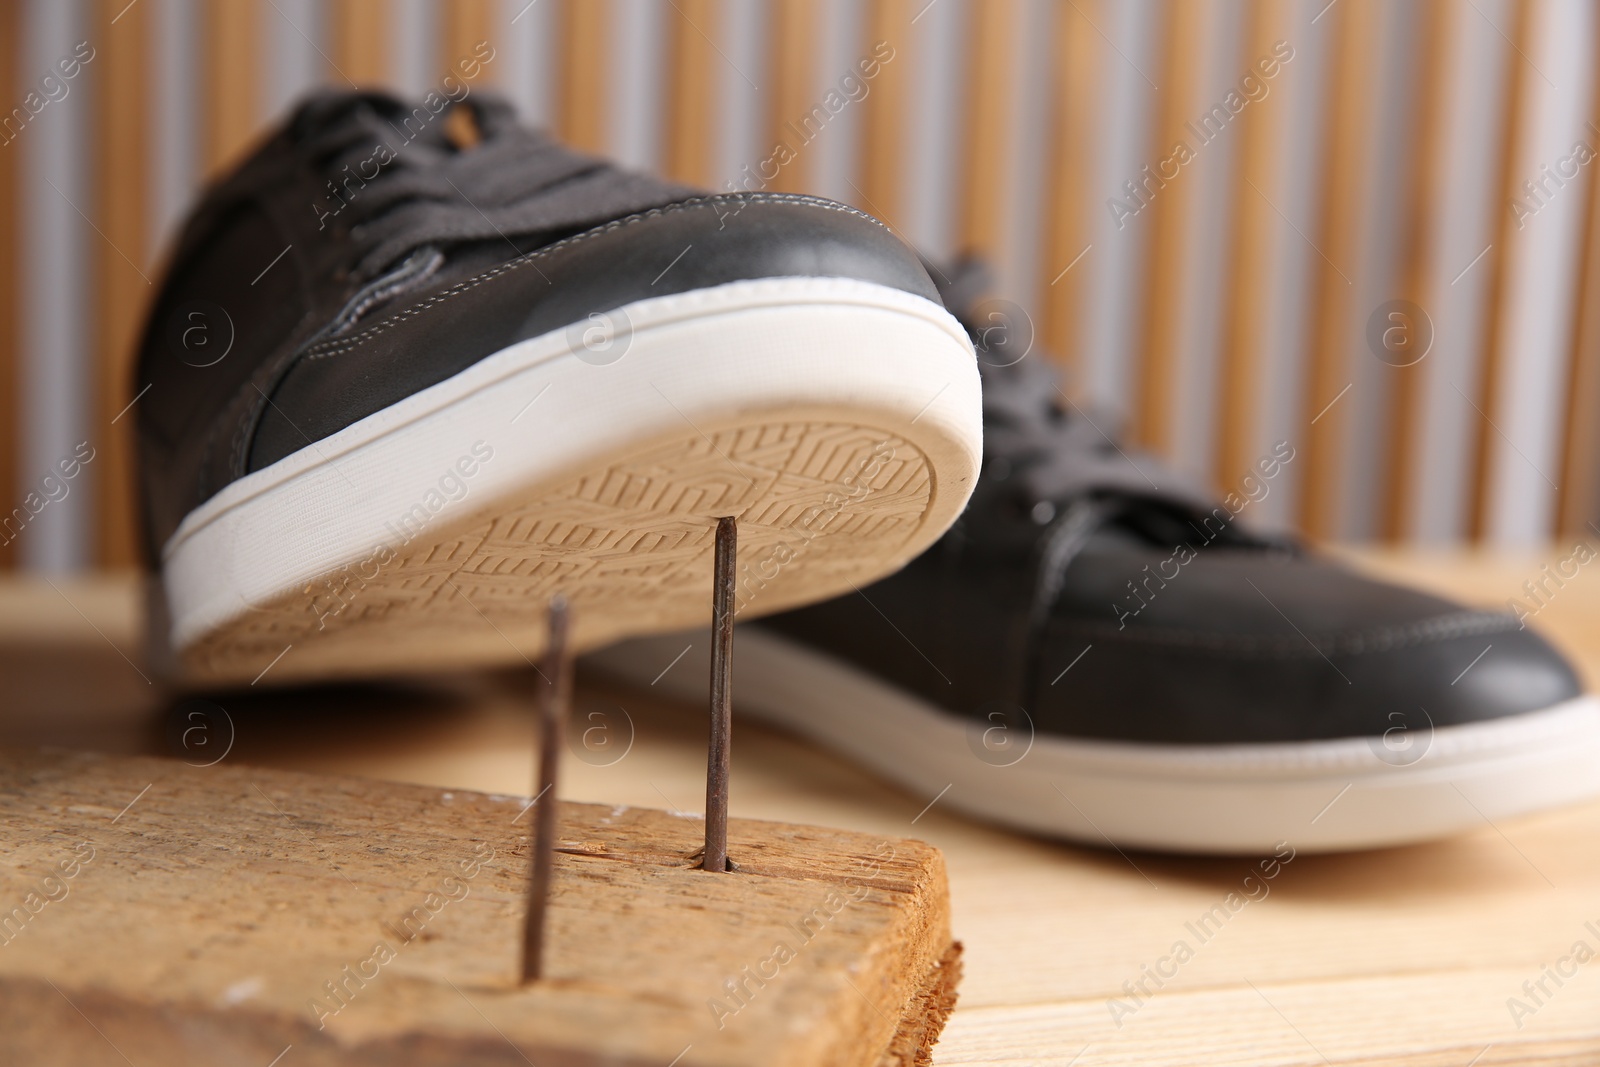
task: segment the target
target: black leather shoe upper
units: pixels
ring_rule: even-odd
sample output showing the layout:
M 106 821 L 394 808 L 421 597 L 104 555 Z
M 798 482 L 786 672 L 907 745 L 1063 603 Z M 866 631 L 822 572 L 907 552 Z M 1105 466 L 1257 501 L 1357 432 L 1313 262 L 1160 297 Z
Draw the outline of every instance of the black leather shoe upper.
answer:
M 1022 708 L 1041 735 L 1172 744 L 1240 744 L 1383 736 L 1485 720 L 1545 708 L 1580 694 L 1580 683 L 1561 656 L 1508 612 L 1470 610 L 1436 597 L 1365 577 L 1286 541 L 1250 536 L 1232 518 L 1243 505 L 1212 502 L 1152 460 L 1114 444 L 1056 394 L 1054 377 L 1032 357 L 1013 367 L 975 335 L 985 376 L 985 472 L 964 517 L 940 542 L 898 574 L 855 594 L 762 621 L 765 625 L 856 665 L 955 714 L 981 718 Z M 1274 460 L 1293 462 L 1288 446 Z M 946 301 L 968 323 L 956 298 Z
M 476 96 L 466 102 L 482 140 L 460 146 L 444 133 L 449 107 L 437 113 L 374 94 L 337 93 L 313 98 L 234 173 L 209 190 L 185 227 L 145 331 L 138 367 L 139 437 L 148 547 L 156 553 L 187 513 L 229 484 L 447 377 L 509 345 L 637 300 L 744 279 L 785 276 L 852 277 L 939 298 L 917 258 L 881 224 L 853 208 L 810 197 L 753 193 L 708 196 L 583 157 L 515 124 L 506 105 Z

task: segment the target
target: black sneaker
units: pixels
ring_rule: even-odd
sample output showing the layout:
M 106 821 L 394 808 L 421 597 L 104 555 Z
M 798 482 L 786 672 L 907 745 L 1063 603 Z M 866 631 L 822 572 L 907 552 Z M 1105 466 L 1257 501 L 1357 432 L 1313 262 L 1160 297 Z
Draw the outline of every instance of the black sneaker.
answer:
M 579 155 L 517 124 L 506 104 L 479 96 L 436 112 L 377 94 L 333 94 L 312 99 L 234 173 L 209 190 L 186 226 L 144 337 L 136 387 L 147 542 L 161 565 L 166 635 L 183 674 L 202 682 L 277 681 L 505 662 L 535 657 L 542 643 L 542 600 L 558 590 L 574 603 L 578 647 L 707 620 L 714 519 L 740 519 L 740 559 L 772 572 L 757 611 L 776 611 L 842 593 L 904 566 L 949 527 L 973 488 L 982 448 L 979 380 L 970 343 L 912 252 L 871 217 L 844 205 L 800 195 L 705 195 Z
M 1218 501 L 1149 457 L 1123 448 L 1068 402 L 1043 357 L 1014 351 L 975 298 L 979 280 L 968 270 L 958 272 L 945 301 L 972 329 L 983 367 L 986 449 L 983 478 L 963 518 L 939 543 L 900 573 L 851 595 L 739 629 L 736 686 L 738 708 L 827 743 L 928 799 L 1013 827 L 1094 843 L 1200 852 L 1346 849 L 1427 839 L 1600 793 L 1600 710 L 1559 654 L 1507 612 L 1482 611 L 1364 577 L 1287 541 L 1250 534 L 1235 518 L 1295 459 L 1288 443 L 1262 458 L 1240 491 Z M 598 666 L 648 683 L 691 640 L 692 650 L 656 686 L 703 700 L 705 640 L 656 638 L 601 653 Z

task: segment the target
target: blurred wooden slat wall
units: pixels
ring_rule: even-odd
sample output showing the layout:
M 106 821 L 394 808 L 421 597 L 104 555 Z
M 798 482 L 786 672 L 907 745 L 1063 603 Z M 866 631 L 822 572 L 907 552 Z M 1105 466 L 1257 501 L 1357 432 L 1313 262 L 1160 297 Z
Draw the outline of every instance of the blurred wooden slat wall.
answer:
M 895 58 L 883 68 L 862 104 L 863 112 L 859 178 L 851 182 L 861 205 L 895 229 L 904 223 L 903 205 L 906 134 L 911 102 L 914 20 L 918 5 L 912 0 L 866 0 L 868 10 L 866 46 L 882 41 L 894 50 Z
M 1507 302 L 1509 257 L 1505 253 L 1517 226 L 1511 210 L 1501 212 L 1494 244 L 1502 251 L 1491 257 L 1490 297 L 1486 311 L 1486 347 L 1474 399 L 1475 409 L 1481 420 L 1475 439 L 1468 510 L 1468 535 L 1475 540 L 1482 538 L 1488 523 L 1490 456 L 1495 443 L 1496 383 L 1500 377 L 1502 364 L 1507 357 L 1499 340 Z M 1500 137 L 1502 148 L 1502 171 L 1498 183 L 1501 203 L 1509 205 L 1520 176 L 1515 151 L 1519 126 L 1523 122 L 1522 105 L 1530 79 L 1538 74 L 1530 65 L 1513 65 L 1510 77 L 1509 100 Z M 1531 44 L 1531 29 L 1535 12 L 1533 2 L 1517 4 L 1515 25 L 1509 42 L 1522 58 Z
M 1316 538 L 1348 535 L 1347 493 L 1370 493 L 1371 535 L 1401 541 L 1417 535 L 1413 500 L 1434 466 L 1420 427 L 1434 390 L 1456 388 L 1469 411 L 1461 515 L 1446 526 L 1472 538 L 1490 531 L 1495 463 L 1513 443 L 1496 429 L 1504 401 L 1497 384 L 1519 365 L 1500 334 L 1516 262 L 1501 253 L 1519 230 L 1509 205 L 1528 173 L 1512 148 L 1529 124 L 1534 17 L 1574 17 L 1562 0 L 1422 0 L 1415 19 L 1409 126 L 1403 188 L 1373 191 L 1371 169 L 1384 161 L 1376 139 L 1378 42 L 1398 23 L 1384 0 L 1145 0 L 1140 18 L 1121 18 L 1120 0 L 938 0 L 949 7 L 924 23 L 928 0 L 634 0 L 661 5 L 659 85 L 642 93 L 614 56 L 631 7 L 622 0 L 540 0 L 549 72 L 485 65 L 484 83 L 548 82 L 554 131 L 582 148 L 604 154 L 622 126 L 616 108 L 648 107 L 662 130 L 653 164 L 676 179 L 711 188 L 748 187 L 749 174 L 725 174 L 734 113 L 726 67 L 738 53 L 756 103 L 758 161 L 796 129 L 879 43 L 894 50 L 838 123 L 762 182 L 767 190 L 801 192 L 828 187 L 883 218 L 905 238 L 926 243 L 912 151 L 929 128 L 950 131 L 946 253 L 974 251 L 1008 266 L 1012 297 L 1038 317 L 1040 343 L 1067 367 L 1064 389 L 1074 402 L 1119 415 L 1134 439 L 1221 483 L 1235 483 L 1261 453 L 1268 378 L 1297 383 L 1298 458 L 1286 477 L 1298 526 Z M 0 91 L 18 101 L 54 57 L 27 56 L 22 28 L 30 4 L 73 3 L 85 10 L 98 57 L 86 124 L 94 164 L 90 274 L 83 282 L 98 380 L 86 384 L 97 438 L 95 563 L 122 567 L 136 560 L 127 417 L 113 420 L 136 395 L 128 366 L 155 269 L 144 250 L 153 246 L 153 73 L 163 61 L 158 0 L 5 0 L 0 3 Z M 1446 51 L 1469 19 L 1489 20 L 1512 62 L 1503 119 L 1493 118 L 1494 245 L 1478 270 L 1487 272 L 1482 351 L 1459 382 L 1412 368 L 1385 368 L 1386 404 L 1348 392 L 1354 360 L 1366 359 L 1362 232 L 1380 194 L 1399 197 L 1390 295 L 1425 305 L 1463 264 L 1437 262 L 1437 235 L 1455 221 L 1436 210 L 1436 191 L 1451 180 L 1441 131 L 1453 103 Z M 1126 191 L 1104 187 L 1103 147 L 1119 130 L 1142 129 L 1143 159 L 1154 165 L 1216 101 L 1214 48 L 1223 46 L 1240 76 L 1284 39 L 1301 55 L 1278 78 L 1318 79 L 1312 117 L 1319 164 L 1302 225 L 1272 199 L 1294 115 L 1276 88 L 1249 108 L 1120 232 L 1103 228 L 1108 199 Z M 409 39 L 428 42 L 431 76 L 440 78 L 484 40 L 504 56 L 535 54 L 502 38 L 530 11 L 528 0 L 325 0 L 319 17 L 325 82 L 378 87 L 400 76 Z M 1559 487 L 1543 529 L 1572 538 L 1600 533 L 1600 401 L 1600 163 L 1584 168 L 1583 233 L 1559 410 Z M 254 142 L 268 121 L 269 29 L 288 16 L 270 0 L 195 0 L 200 166 L 214 176 Z M 40 472 L 20 471 L 18 272 L 24 143 L 0 147 L 0 500 L 9 509 Z M 1091 353 L 1078 326 L 1106 251 L 1092 247 L 1106 232 L 1139 245 L 1145 266 L 1116 291 L 1136 325 L 1128 352 Z M 1176 428 L 1192 398 L 1183 387 L 1196 293 L 1216 298 L 1215 412 L 1195 452 Z M 1292 352 L 1271 333 L 1263 279 L 1280 275 L 1284 241 L 1300 241 L 1310 269 L 1303 320 Z M 1197 224 L 1221 210 L 1224 278 L 1192 278 Z M 1090 357 L 1130 367 L 1125 397 L 1094 396 L 1079 372 Z M 928 116 L 919 88 L 934 71 L 955 81 L 959 112 Z M 1353 436 L 1376 431 L 1393 460 L 1375 477 L 1352 461 Z M 745 12 L 734 3 L 761 3 L 764 40 L 754 60 L 732 40 Z M 960 26 L 960 62 L 925 54 L 934 20 L 948 16 Z M 1053 59 L 1044 72 L 1027 74 L 1016 43 L 1045 36 Z M 1129 65 L 1152 88 L 1134 104 L 1107 92 Z M 1047 102 L 1042 140 L 1011 121 L 1034 99 Z M 1204 194 L 1193 168 L 1227 165 L 1225 195 Z M 1043 182 L 1014 184 L 1017 166 L 1043 168 Z M 1147 42 L 1123 39 L 1134 25 L 1154 26 Z M 15 563 L 14 546 L 0 544 L 0 567 Z M 1600 83 L 1583 108 L 1600 117 Z M 1600 131 L 1572 131 L 1600 149 Z M 1017 188 L 1037 188 L 1037 200 L 1017 199 Z
M 92 29 L 98 41 L 98 92 L 94 138 L 98 227 L 105 246 L 97 250 L 94 285 L 96 366 L 98 373 L 92 419 L 101 441 L 96 445 L 96 558 L 104 566 L 125 567 L 136 565 L 139 557 L 134 523 L 132 418 L 121 417 L 134 395 L 131 389 L 132 357 L 144 309 L 154 291 L 149 265 L 142 262 L 146 246 L 147 164 L 143 120 L 148 111 L 150 10 L 127 6 L 125 0 L 96 0 Z
M 607 53 L 608 5 L 590 0 L 560 0 L 558 20 L 558 62 L 560 73 L 557 86 L 556 131 L 563 139 L 585 151 L 603 152 L 606 140 L 606 81 L 608 66 L 604 58 Z
M 1238 173 L 1233 192 L 1234 230 L 1234 261 L 1220 343 L 1218 432 L 1211 472 L 1215 484 L 1231 487 L 1256 459 L 1256 442 L 1249 431 L 1261 400 L 1260 379 L 1269 354 L 1265 348 L 1265 324 L 1259 308 L 1260 281 L 1273 269 L 1271 236 L 1278 225 L 1277 213 L 1259 190 L 1269 187 L 1274 147 L 1272 136 L 1283 122 L 1281 94 L 1271 94 L 1241 115 Z M 1267 0 L 1251 0 L 1245 19 L 1246 56 L 1250 59 L 1270 54 L 1274 42 L 1288 37 L 1284 6 Z
M 1445 59 L 1456 19 L 1462 17 L 1460 5 L 1449 0 L 1424 0 L 1420 36 L 1423 51 L 1418 66 L 1420 89 L 1411 186 L 1406 195 L 1398 296 L 1422 307 L 1426 303 L 1429 281 L 1439 266 L 1429 258 L 1434 246 L 1432 227 L 1441 223 L 1432 209 L 1436 187 L 1443 177 L 1443 136 L 1449 71 Z M 1407 537 L 1407 503 L 1426 472 L 1415 460 L 1415 447 L 1421 415 L 1421 394 L 1424 368 L 1418 363 L 1392 369 L 1396 389 L 1390 411 L 1389 439 L 1392 452 L 1398 459 L 1391 468 L 1382 506 L 1380 529 L 1386 540 L 1399 541 Z
M 258 84 L 261 66 L 261 14 L 259 0 L 211 0 L 202 7 L 203 31 L 203 103 L 204 125 L 202 147 L 207 173 L 214 176 L 227 167 L 248 145 L 260 125 Z
M 1346 363 L 1352 346 L 1351 321 L 1354 315 L 1354 282 L 1338 265 L 1355 263 L 1364 171 L 1373 145 L 1364 135 L 1372 107 L 1372 44 L 1377 26 L 1379 0 L 1349 0 L 1328 12 L 1328 32 L 1336 35 L 1331 65 L 1331 111 L 1324 131 L 1327 187 L 1323 192 L 1320 227 L 1311 238 L 1319 254 L 1312 329 L 1307 339 L 1306 443 L 1304 448 L 1299 523 L 1309 536 L 1322 538 L 1334 535 L 1341 465 L 1340 448 L 1345 443 L 1348 406 L 1343 406 L 1350 380 Z
M 331 60 L 341 81 L 346 79 L 359 86 L 380 85 L 388 76 L 390 68 L 388 50 L 388 19 L 392 17 L 390 0 L 330 0 L 330 25 L 332 44 Z
M 18 239 L 22 207 L 19 195 L 18 169 L 19 145 L 8 143 L 0 147 L 0 233 L 7 235 L 0 242 L 0 523 L 7 517 L 20 498 L 20 466 L 19 365 L 18 266 L 21 251 Z M 23 82 L 20 73 L 22 39 L 20 5 L 0 2 L 0 99 L 9 100 L 20 96 Z M 17 557 L 17 544 L 0 525 L 0 569 L 14 567 Z
M 1099 207 L 1090 191 L 1090 162 L 1097 117 L 1102 109 L 1097 105 L 1095 89 L 1107 49 L 1101 48 L 1097 30 L 1079 3 L 1093 11 L 1099 6 L 1096 0 L 1078 0 L 1058 6 L 1055 13 L 1053 81 L 1047 88 L 1051 101 L 1051 145 L 1048 165 L 1050 174 L 1043 213 L 1046 229 L 1037 299 L 1042 311 L 1041 340 L 1063 365 L 1066 393 L 1076 400 L 1084 398 L 1079 381 L 1081 369 L 1076 321 L 1087 291 L 1082 283 L 1089 274 L 1082 261 L 1092 249 L 1092 217 Z
M 816 91 L 813 74 L 818 36 L 813 0 L 774 0 L 769 46 L 772 92 L 766 118 L 768 143 L 791 145 L 797 139 L 788 124 L 803 125 L 815 101 Z M 776 173 L 766 184 L 767 189 L 777 192 L 799 193 L 809 190 L 809 153 L 797 150 L 792 158 L 779 156 L 775 159 Z
M 1204 52 L 1197 46 L 1209 21 L 1219 14 L 1214 0 L 1195 0 L 1176 6 L 1166 22 L 1163 60 L 1157 83 L 1167 87 L 1159 98 L 1154 136 L 1150 139 L 1151 164 L 1145 176 L 1132 177 L 1151 205 L 1140 213 L 1148 216 L 1148 303 L 1151 313 L 1146 320 L 1142 349 L 1137 360 L 1137 386 L 1129 428 L 1132 439 L 1146 448 L 1163 453 L 1171 449 L 1179 338 L 1184 326 L 1182 315 L 1186 265 L 1185 244 L 1197 206 L 1198 189 L 1192 175 L 1180 174 L 1156 188 L 1152 184 L 1161 181 L 1156 160 L 1167 158 L 1176 142 L 1190 140 L 1184 125 L 1203 116 L 1211 105 L 1199 78 Z
M 1556 520 L 1557 535 L 1567 539 L 1600 537 L 1600 176 L 1592 169 L 1588 177 L 1588 213 L 1578 290 L 1578 316 L 1573 335 L 1573 348 L 1567 383 L 1566 430 L 1559 480 L 1561 489 Z M 1596 80 L 1593 114 L 1600 117 L 1600 79 Z M 1600 54 L 1600 26 L 1596 29 L 1595 49 Z
M 716 50 L 714 35 L 718 33 L 719 5 L 713 0 L 674 0 L 670 21 L 668 87 L 664 98 L 665 110 L 662 121 L 666 130 L 664 172 L 672 179 L 692 185 L 708 186 L 714 183 L 715 88 Z

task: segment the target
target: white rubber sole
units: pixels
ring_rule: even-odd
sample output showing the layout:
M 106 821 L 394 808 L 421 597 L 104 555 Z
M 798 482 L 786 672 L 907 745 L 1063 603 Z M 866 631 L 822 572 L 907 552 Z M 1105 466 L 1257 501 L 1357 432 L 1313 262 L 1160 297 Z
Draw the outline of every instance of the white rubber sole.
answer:
M 736 630 L 734 690 L 737 710 L 831 747 L 924 798 L 1006 826 L 1095 845 L 1196 853 L 1267 854 L 1284 841 L 1302 853 L 1397 845 L 1439 838 L 1600 795 L 1600 702 L 1588 695 L 1542 711 L 1410 736 L 1405 751 L 1388 751 L 1377 737 L 1260 745 L 1173 746 L 1070 740 L 1041 736 L 1018 739 L 1002 758 L 985 747 L 981 730 L 841 661 L 757 627 Z M 701 631 L 631 641 L 589 656 L 584 665 L 625 681 L 697 703 L 706 699 L 709 638 Z
M 741 605 L 758 615 L 821 599 L 894 571 L 938 538 L 966 504 L 981 461 L 981 395 L 972 347 L 960 325 L 938 305 L 904 292 L 848 279 L 782 278 L 741 282 L 637 302 L 605 317 L 522 342 L 233 484 L 188 516 L 163 550 L 163 587 L 171 648 L 185 675 L 196 681 L 287 681 L 532 660 L 542 649 L 544 598 L 561 591 L 573 605 L 576 647 L 704 623 L 709 616 L 712 531 L 719 515 L 740 519 Z

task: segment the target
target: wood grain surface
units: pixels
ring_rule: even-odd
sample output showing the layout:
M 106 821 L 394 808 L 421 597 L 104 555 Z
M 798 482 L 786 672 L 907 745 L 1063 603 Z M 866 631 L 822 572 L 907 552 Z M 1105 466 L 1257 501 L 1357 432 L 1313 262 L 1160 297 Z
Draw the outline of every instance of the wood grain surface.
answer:
M 524 798 L 233 766 L 56 751 L 0 754 L 0 805 L 8 840 L 0 892 L 0 1060 L 48 1064 L 316 1064 L 845 1064 L 914 1063 L 918 1040 L 899 1041 L 904 1058 L 883 1056 L 903 1031 L 921 1040 L 935 1035 L 948 1012 L 954 968 L 943 862 L 937 851 L 916 841 L 748 820 L 731 822 L 730 851 L 740 870 L 712 875 L 690 858 L 702 833 L 699 820 L 650 809 L 561 803 L 544 980 L 522 986 L 518 959 L 527 869 L 528 802 Z

